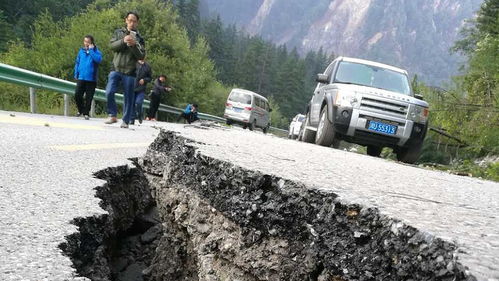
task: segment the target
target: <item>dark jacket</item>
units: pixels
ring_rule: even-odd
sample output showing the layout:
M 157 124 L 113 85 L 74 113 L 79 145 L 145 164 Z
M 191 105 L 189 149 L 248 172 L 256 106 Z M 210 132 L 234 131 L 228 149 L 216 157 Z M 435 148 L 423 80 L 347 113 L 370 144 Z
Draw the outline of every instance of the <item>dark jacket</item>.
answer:
M 154 82 L 154 86 L 152 92 L 153 94 L 157 96 L 161 96 L 162 94 L 166 94 L 167 90 L 166 92 L 165 86 L 166 87 L 165 83 L 162 83 L 158 77 Z
M 138 93 L 139 92 L 145 92 L 147 83 L 151 82 L 152 80 L 152 71 L 150 65 L 146 62 L 144 62 L 144 64 L 137 63 L 136 68 L 136 72 L 137 74 L 135 82 L 135 87 L 134 91 Z M 140 86 L 139 81 L 144 78 L 144 84 Z
M 74 74 L 74 78 L 78 80 L 92 81 L 96 83 L 97 77 L 98 66 L 102 59 L 102 55 L 96 46 L 91 49 L 80 48 L 75 61 Z
M 110 41 L 110 49 L 114 52 L 113 63 L 114 70 L 123 73 L 127 75 L 134 76 L 136 75 L 135 71 L 137 60 L 145 58 L 145 44 L 144 40 L 137 31 L 136 35 L 137 43 L 135 46 L 128 46 L 123 40 L 125 36 L 131 33 L 125 28 L 120 28 L 115 31 Z

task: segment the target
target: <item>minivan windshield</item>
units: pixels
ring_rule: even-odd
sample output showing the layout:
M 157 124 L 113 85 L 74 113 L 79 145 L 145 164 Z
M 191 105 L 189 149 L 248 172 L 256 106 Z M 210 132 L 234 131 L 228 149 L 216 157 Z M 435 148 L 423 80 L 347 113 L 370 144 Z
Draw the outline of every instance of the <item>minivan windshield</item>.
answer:
M 405 74 L 384 68 L 357 63 L 342 61 L 339 65 L 334 81 L 336 83 L 340 83 L 353 84 L 378 88 L 403 94 L 407 95 L 411 95 L 410 87 L 407 76 Z
M 230 101 L 237 102 L 245 104 L 251 104 L 251 97 L 253 97 L 249 94 L 239 92 L 235 92 L 235 91 L 230 94 L 229 99 Z

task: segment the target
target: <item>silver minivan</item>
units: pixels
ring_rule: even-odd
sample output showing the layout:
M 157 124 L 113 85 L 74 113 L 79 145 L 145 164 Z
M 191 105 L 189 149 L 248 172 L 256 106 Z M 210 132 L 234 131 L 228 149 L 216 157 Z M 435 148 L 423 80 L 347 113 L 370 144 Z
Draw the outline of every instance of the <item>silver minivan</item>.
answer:
M 248 128 L 253 131 L 256 128 L 261 128 L 266 134 L 270 126 L 270 114 L 271 110 L 267 99 L 260 95 L 249 90 L 239 89 L 236 88 L 231 91 L 227 99 L 224 116 L 228 125 L 237 124 L 242 125 L 244 129 Z

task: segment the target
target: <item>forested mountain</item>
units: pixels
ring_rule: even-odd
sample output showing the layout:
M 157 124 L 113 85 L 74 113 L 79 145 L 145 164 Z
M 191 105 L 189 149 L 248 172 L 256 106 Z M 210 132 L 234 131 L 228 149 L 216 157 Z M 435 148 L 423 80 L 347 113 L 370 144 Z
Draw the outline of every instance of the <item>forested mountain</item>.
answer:
M 33 23 L 38 15 L 42 12 L 49 11 L 56 21 L 68 16 L 72 16 L 84 8 L 90 3 L 95 2 L 92 0 L 68 0 L 62 1 L 44 0 L 30 1 L 8 0 L 2 0 L 0 3 L 0 31 L 3 31 L 0 38 L 0 51 L 2 50 L 2 45 L 4 46 L 8 39 L 18 38 L 28 42 L 31 40 L 33 29 Z M 2 24 L 6 28 L 8 25 L 8 29 L 2 29 Z
M 233 85 L 257 92 L 271 99 L 271 103 L 274 108 L 272 119 L 272 123 L 277 126 L 286 127 L 293 116 L 299 112 L 303 112 L 316 84 L 315 79 L 316 74 L 323 71 L 327 64 L 333 60 L 334 54 L 328 55 L 321 50 L 308 52 L 301 57 L 295 48 L 289 49 L 284 45 L 278 45 L 269 40 L 265 40 L 258 35 L 253 36 L 239 29 L 234 25 L 225 25 L 218 16 L 207 19 L 199 19 L 201 9 L 199 0 L 176 0 L 175 4 L 181 21 L 186 28 L 192 43 L 201 38 L 205 38 L 210 48 L 209 55 L 215 64 L 217 72 L 217 79 L 227 85 Z
M 410 73 L 416 74 L 423 80 L 433 84 L 439 84 L 455 74 L 463 58 L 452 54 L 448 51 L 459 37 L 459 31 L 465 20 L 473 17 L 483 0 L 237 0 L 201 0 L 202 15 L 209 16 L 219 14 L 225 24 L 235 24 L 240 28 L 244 29 L 251 35 L 259 35 L 278 44 L 285 44 L 290 48 L 296 47 L 301 55 L 310 50 L 318 51 L 321 46 L 326 52 L 333 52 L 338 55 L 352 56 L 384 62 L 408 69 Z

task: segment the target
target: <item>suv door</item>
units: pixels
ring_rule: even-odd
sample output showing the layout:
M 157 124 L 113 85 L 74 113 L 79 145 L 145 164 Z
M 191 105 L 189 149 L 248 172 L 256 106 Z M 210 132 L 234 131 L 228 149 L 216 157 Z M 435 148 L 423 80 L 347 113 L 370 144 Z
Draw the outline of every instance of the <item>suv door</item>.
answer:
M 311 125 L 315 126 L 319 123 L 321 107 L 324 100 L 325 90 L 329 84 L 318 83 L 318 85 L 315 90 L 314 93 L 314 97 L 313 95 L 310 111 L 310 121 Z M 331 76 L 334 69 L 337 63 L 338 62 L 334 61 L 327 67 L 324 73 L 325 74 L 327 75 L 329 81 L 331 80 Z

